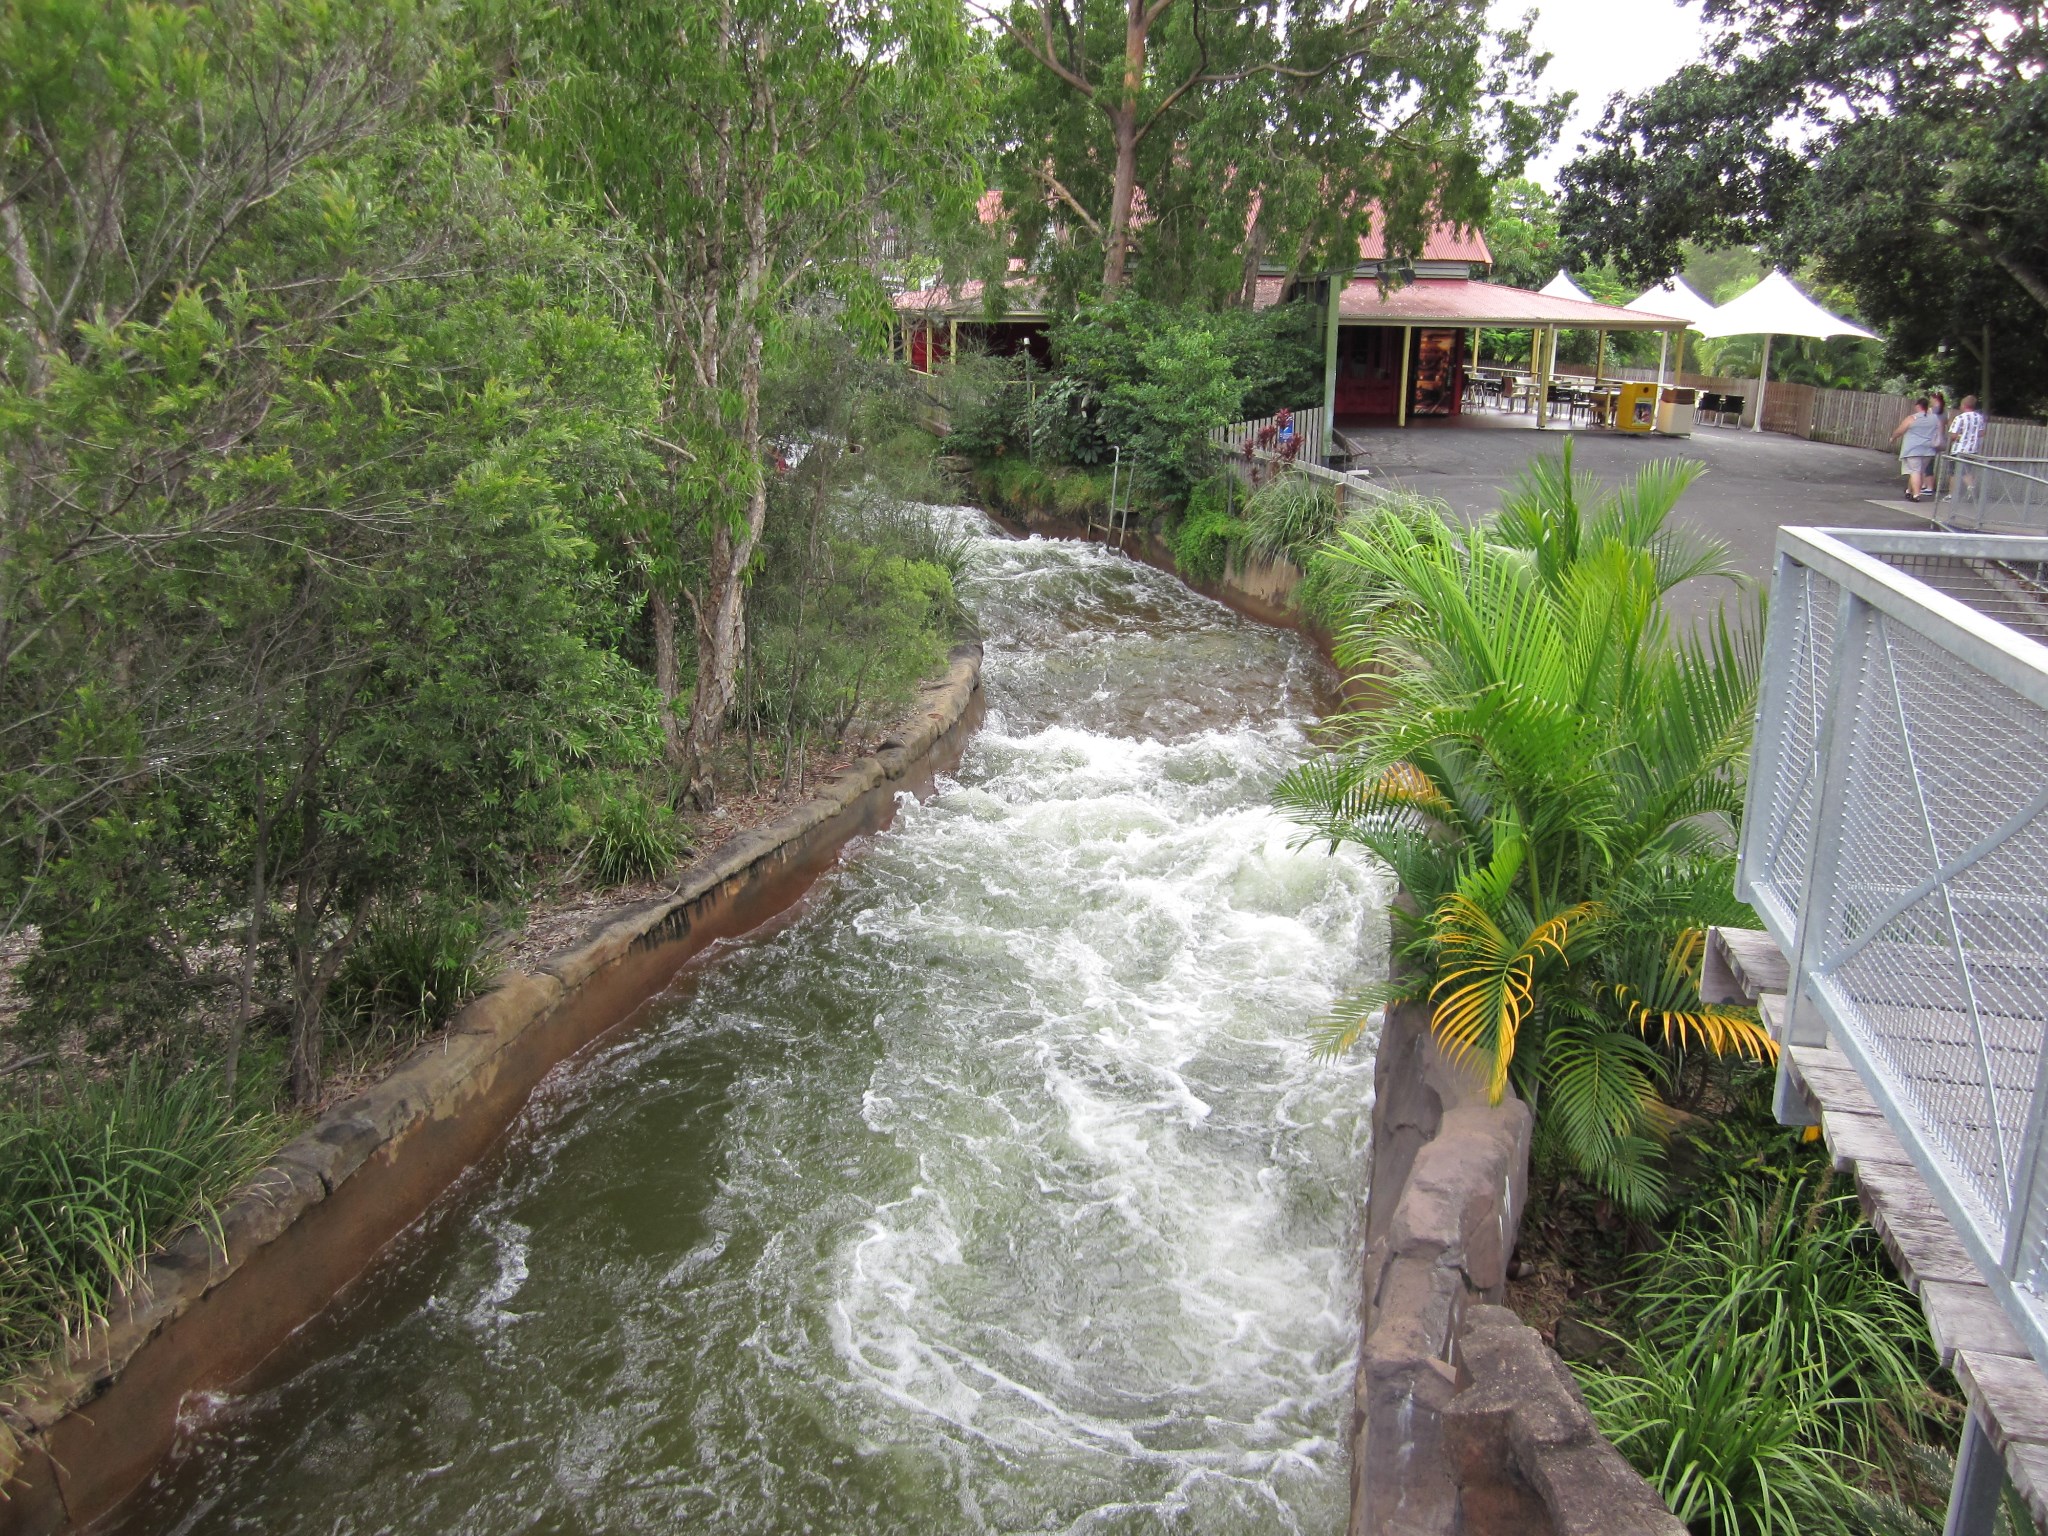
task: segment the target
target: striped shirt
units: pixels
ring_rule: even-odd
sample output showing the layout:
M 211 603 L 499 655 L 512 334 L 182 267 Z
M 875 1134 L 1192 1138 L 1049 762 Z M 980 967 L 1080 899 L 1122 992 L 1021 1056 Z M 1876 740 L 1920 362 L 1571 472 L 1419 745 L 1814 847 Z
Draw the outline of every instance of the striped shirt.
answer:
M 1986 419 L 1980 411 L 1971 410 L 1960 413 L 1955 419 L 1952 430 L 1953 434 L 1952 451 L 1959 454 L 1974 454 L 1979 451 Z

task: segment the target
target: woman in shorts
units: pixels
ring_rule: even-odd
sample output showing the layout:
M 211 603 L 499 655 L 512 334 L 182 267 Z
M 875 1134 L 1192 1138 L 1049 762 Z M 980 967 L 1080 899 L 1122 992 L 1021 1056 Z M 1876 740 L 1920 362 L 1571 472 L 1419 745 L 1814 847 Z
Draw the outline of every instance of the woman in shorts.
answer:
M 1913 410 L 1895 428 L 1892 439 L 1899 443 L 1900 467 L 1907 480 L 1906 499 L 1912 503 L 1931 498 L 1935 458 L 1942 445 L 1943 420 L 1931 411 L 1929 399 L 1923 396 L 1916 400 Z

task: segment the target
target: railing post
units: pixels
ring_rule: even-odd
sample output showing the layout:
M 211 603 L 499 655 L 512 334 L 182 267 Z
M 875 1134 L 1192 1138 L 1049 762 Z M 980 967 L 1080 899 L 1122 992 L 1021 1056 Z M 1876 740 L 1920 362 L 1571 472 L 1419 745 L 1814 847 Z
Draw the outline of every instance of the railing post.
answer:
M 1956 1464 L 1955 1478 L 1942 1536 L 1991 1536 L 2006 1477 L 2004 1462 L 1977 1412 L 1968 1413 Z
M 1848 802 L 1848 771 L 1853 747 L 1868 630 L 1879 620 L 1875 609 L 1844 585 L 1839 596 L 1825 711 L 1821 719 L 1817 747 L 1820 767 L 1811 846 L 1799 896 L 1796 938 L 1790 966 L 1783 1046 L 1824 1046 L 1828 1039 L 1827 1023 L 1812 993 L 1812 974 L 1819 964 L 1839 866 L 1842 825 Z M 1773 1105 L 1781 1125 L 1810 1124 L 1814 1122 L 1789 1077 L 1788 1049 L 1780 1057 Z

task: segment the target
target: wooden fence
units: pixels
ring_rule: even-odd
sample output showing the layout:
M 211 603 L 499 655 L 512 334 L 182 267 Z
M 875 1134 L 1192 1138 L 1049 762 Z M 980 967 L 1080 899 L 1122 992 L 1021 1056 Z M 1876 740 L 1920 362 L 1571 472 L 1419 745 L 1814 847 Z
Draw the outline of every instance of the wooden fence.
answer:
M 1893 430 L 1914 405 L 1910 397 L 1896 394 L 1842 390 L 1772 380 L 1765 396 L 1764 429 L 1813 440 L 1884 451 L 1891 451 Z M 2030 420 L 1989 416 L 1980 451 L 1987 458 L 2048 458 L 2048 425 Z M 1743 397 L 1742 427 L 1752 425 L 1757 379 L 1687 373 L 1667 375 L 1667 382 L 1712 393 Z M 1655 368 L 1616 366 L 1606 370 L 1606 378 L 1654 380 Z
M 1256 451 L 1271 452 L 1279 430 L 1276 416 L 1233 423 L 1216 429 L 1210 435 L 1211 443 L 1226 452 L 1241 454 L 1248 445 Z M 1327 425 L 1323 408 L 1319 406 L 1293 411 L 1291 417 L 1296 436 L 1295 461 L 1321 465 L 1327 449 Z

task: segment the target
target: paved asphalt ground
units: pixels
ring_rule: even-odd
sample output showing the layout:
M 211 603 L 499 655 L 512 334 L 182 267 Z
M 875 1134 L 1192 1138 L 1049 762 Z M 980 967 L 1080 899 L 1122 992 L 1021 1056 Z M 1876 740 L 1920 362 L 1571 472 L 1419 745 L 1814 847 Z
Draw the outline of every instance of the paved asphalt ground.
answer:
M 1708 467 L 1680 504 L 1678 516 L 1726 541 L 1739 567 L 1761 580 L 1769 578 L 1777 528 L 1784 524 L 1911 529 L 1931 526 L 1904 502 L 1894 455 L 1736 429 L 1702 427 L 1686 440 L 1581 428 L 1572 435 L 1576 466 L 1615 484 L 1648 460 L 1665 456 L 1698 459 Z M 1377 480 L 1441 498 L 1461 517 L 1476 518 L 1494 510 L 1504 490 L 1534 455 L 1558 452 L 1567 434 L 1561 430 L 1533 431 L 1529 415 L 1505 416 L 1480 410 L 1457 421 L 1431 421 L 1406 428 L 1345 428 L 1346 437 L 1366 447 L 1353 468 L 1369 468 Z

